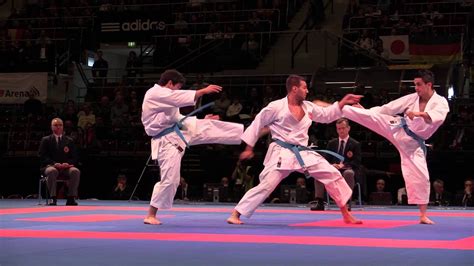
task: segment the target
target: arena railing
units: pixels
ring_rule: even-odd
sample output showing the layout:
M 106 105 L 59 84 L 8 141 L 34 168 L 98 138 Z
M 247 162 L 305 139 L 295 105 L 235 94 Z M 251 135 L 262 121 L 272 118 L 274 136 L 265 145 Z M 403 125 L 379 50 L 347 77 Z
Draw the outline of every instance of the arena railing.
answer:
M 200 14 L 217 14 L 221 13 L 225 14 L 228 13 L 232 13 L 233 15 L 232 20 L 234 21 L 239 20 L 243 17 L 235 14 L 241 12 L 241 14 L 256 12 L 277 12 L 278 16 L 277 17 L 277 23 L 276 28 L 279 29 L 280 25 L 281 13 L 279 9 L 243 9 L 241 10 L 230 10 L 210 11 L 202 11 L 198 12 L 194 11 L 176 12 L 172 13 L 176 15 L 181 13 L 185 15 Z M 236 18 L 237 15 L 238 17 Z
M 453 18 L 461 16 L 465 16 L 466 22 L 467 24 L 470 13 L 466 12 L 461 12 L 463 13 L 438 13 L 441 15 L 445 16 L 449 16 L 450 22 Z M 348 28 L 349 30 L 353 28 L 351 26 L 353 21 L 354 20 L 364 20 L 368 18 L 381 18 L 384 16 L 354 16 L 349 19 Z M 419 14 L 403 14 L 399 15 L 390 15 L 389 18 L 397 17 L 400 18 L 407 18 L 420 17 L 424 17 L 427 15 Z M 448 25 L 452 23 L 447 24 Z

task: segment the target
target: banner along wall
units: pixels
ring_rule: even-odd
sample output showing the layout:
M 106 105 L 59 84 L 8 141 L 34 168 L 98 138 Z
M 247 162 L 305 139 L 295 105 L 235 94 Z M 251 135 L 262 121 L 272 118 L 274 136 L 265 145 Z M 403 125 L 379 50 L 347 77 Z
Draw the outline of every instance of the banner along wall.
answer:
M 29 97 L 31 93 L 39 100 L 45 104 L 47 97 L 47 82 L 48 74 L 45 72 L 39 72 L 37 73 L 0 73 L 0 104 L 23 104 Z

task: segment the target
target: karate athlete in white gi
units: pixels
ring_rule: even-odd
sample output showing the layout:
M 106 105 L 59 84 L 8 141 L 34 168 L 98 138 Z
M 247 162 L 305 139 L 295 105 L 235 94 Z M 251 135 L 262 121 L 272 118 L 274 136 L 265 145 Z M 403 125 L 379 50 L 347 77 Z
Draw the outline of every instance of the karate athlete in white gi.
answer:
M 426 148 L 424 141 L 432 136 L 444 121 L 449 110 L 448 102 L 445 98 L 437 94 L 433 89 L 434 77 L 432 72 L 428 70 L 420 70 L 414 80 L 416 93 L 409 94 L 379 107 L 374 107 L 370 109 L 364 109 L 359 105 L 343 107 L 343 115 L 349 119 L 354 121 L 368 128 L 386 138 L 396 147 L 400 154 L 402 173 L 405 181 L 408 199 L 408 204 L 418 204 L 420 211 L 420 223 L 425 224 L 433 224 L 435 223 L 426 216 L 427 205 L 429 201 L 430 188 L 429 175 L 426 159 Z M 394 115 L 403 113 L 404 117 Z
M 249 190 L 243 197 L 233 211 L 227 222 L 231 224 L 241 224 L 240 215 L 250 217 L 261 203 L 266 199 L 282 180 L 294 171 L 305 172 L 306 176 L 316 178 L 325 185 L 326 189 L 340 208 L 343 216 L 343 220 L 347 223 L 362 223 L 352 216 L 348 211 L 346 204 L 352 194 L 351 190 L 338 170 L 328 163 L 325 158 L 313 151 L 307 150 L 308 140 L 308 130 L 311 125 L 312 121 L 324 123 L 328 123 L 341 117 L 343 105 L 357 103 L 362 96 L 352 95 L 347 95 L 340 101 L 326 108 L 321 107 L 305 100 L 308 92 L 307 85 L 303 77 L 291 74 L 286 80 L 287 97 L 272 102 L 262 109 L 250 126 L 244 132 L 242 139 L 247 145 L 245 150 L 240 155 L 241 160 L 253 158 L 253 148 L 263 128 L 268 127 L 274 140 L 269 146 L 264 162 L 265 167 L 260 176 L 260 181 L 259 185 Z M 290 150 L 294 148 L 301 152 Z M 303 160 L 302 164 L 299 159 Z
M 147 135 L 152 137 L 151 145 L 152 159 L 157 159 L 160 167 L 161 180 L 155 184 L 151 198 L 149 211 L 143 223 L 158 225 L 162 223 L 156 218 L 158 209 L 170 209 L 180 181 L 180 167 L 185 148 L 189 145 L 208 144 L 215 143 L 237 145 L 241 143 L 240 137 L 243 131 L 243 125 L 215 120 L 219 116 L 208 115 L 203 119 L 198 119 L 193 116 L 185 117 L 179 113 L 179 107 L 193 106 L 198 98 L 206 94 L 217 93 L 221 91 L 222 87 L 215 85 L 211 85 L 199 90 L 179 90 L 185 82 L 183 75 L 175 70 L 167 70 L 160 77 L 158 84 L 148 90 L 145 95 L 142 108 L 142 121 Z

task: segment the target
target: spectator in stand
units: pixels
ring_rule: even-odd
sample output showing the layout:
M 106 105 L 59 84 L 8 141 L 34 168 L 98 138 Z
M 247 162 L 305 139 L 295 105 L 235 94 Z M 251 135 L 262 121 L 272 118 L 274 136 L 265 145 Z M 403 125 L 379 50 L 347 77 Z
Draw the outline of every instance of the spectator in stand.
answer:
M 262 105 L 264 107 L 268 105 L 268 103 L 269 103 L 277 99 L 273 90 L 271 86 L 267 85 L 264 90 L 263 94 Z
M 96 121 L 95 116 L 92 111 L 90 105 L 87 103 L 83 105 L 83 111 L 82 111 L 78 113 L 78 121 L 77 126 L 80 128 L 84 130 L 85 129 L 87 124 L 89 124 L 89 126 L 93 126 L 94 125 Z
M 227 95 L 227 93 L 223 91 L 223 92 L 220 93 L 220 97 L 215 101 L 215 105 L 213 107 L 213 113 L 218 115 L 222 118 L 225 117 L 226 112 L 228 107 L 230 106 L 231 102 Z
M 176 19 L 174 23 L 174 28 L 176 32 L 176 34 L 182 34 L 187 32 L 188 28 L 188 24 L 186 20 L 185 19 L 184 13 L 178 13 Z
M 434 10 L 434 5 L 431 3 L 426 6 L 427 8 L 428 9 L 424 12 L 422 12 L 422 16 L 428 20 L 430 21 L 431 25 L 437 24 L 436 23 L 436 21 L 443 18 L 443 15 L 438 12 L 439 11 Z
M 363 49 L 367 50 L 371 50 L 373 47 L 373 41 L 370 36 L 368 31 L 367 30 L 363 30 L 363 31 L 356 43 L 358 45 Z
M 80 130 L 75 126 L 71 120 L 65 120 L 64 123 L 64 135 L 72 139 L 76 146 L 80 148 L 82 147 L 82 134 Z
M 62 114 L 61 113 L 61 117 L 64 121 L 68 120 L 70 121 L 75 125 L 77 125 L 78 121 L 78 118 L 76 110 L 74 106 L 75 105 L 67 104 Z
M 106 125 L 110 125 L 111 110 L 111 106 L 110 101 L 108 96 L 102 96 L 100 99 L 99 105 L 95 107 L 94 113 L 96 114 L 96 118 L 100 116 L 103 120 L 103 123 Z
M 299 203 L 308 203 L 309 199 L 312 198 L 312 192 L 307 189 L 306 183 L 306 179 L 303 177 L 298 177 L 296 181 L 296 186 L 297 190 L 296 195 L 296 202 Z
M 456 150 L 470 150 L 474 148 L 474 134 L 472 117 L 469 113 L 469 109 L 467 106 L 463 106 L 459 109 L 459 113 L 456 119 L 453 127 L 455 130 L 453 131 L 452 142 L 449 147 L 450 148 Z
M 384 179 L 378 179 L 376 182 L 376 192 L 385 192 L 385 186 L 386 184 Z
M 134 51 L 130 51 L 128 56 L 126 65 L 127 77 L 127 85 L 134 85 L 138 82 L 137 81 L 136 79 L 137 75 L 142 75 L 141 69 L 142 65 L 141 61 L 139 59 Z
M 215 23 L 212 23 L 209 27 L 208 33 L 205 35 L 204 39 L 209 40 L 218 39 L 222 39 L 223 35 L 222 32 Z
M 43 113 L 43 105 L 41 101 L 36 98 L 34 93 L 29 93 L 29 97 L 24 103 L 24 112 L 26 116 L 35 118 L 36 117 L 41 116 Z
M 457 205 L 465 207 L 474 207 L 474 195 L 473 197 L 474 191 L 474 180 L 472 179 L 466 179 L 464 183 L 464 190 L 460 191 L 456 194 L 456 199 Z
M 123 173 L 119 173 L 117 178 L 117 182 L 112 192 L 112 199 L 117 200 L 127 200 L 130 198 L 132 191 L 132 187 L 128 186 L 127 180 L 127 176 Z
M 175 199 L 183 200 L 185 201 L 189 201 L 189 196 L 188 194 L 189 190 L 189 186 L 187 182 L 184 177 L 181 177 L 180 180 L 179 187 L 178 185 L 177 191 L 175 195 Z
M 249 29 L 251 31 L 256 32 L 260 32 L 262 29 L 261 21 L 257 12 L 255 11 L 253 12 L 252 12 L 250 17 L 248 21 Z
M 51 50 L 51 48 L 50 50 L 52 44 L 51 40 L 46 34 L 45 30 L 42 30 L 37 40 L 36 41 L 39 51 L 39 58 L 43 60 L 47 60 L 50 58 Z
M 407 192 L 405 187 L 401 187 L 403 188 L 398 189 L 397 194 L 397 204 L 400 205 L 407 205 L 408 203 Z
M 232 191 L 229 182 L 229 178 L 227 177 L 222 177 L 221 180 L 219 188 L 219 201 L 222 202 L 231 202 L 232 200 Z
M 197 74 L 196 79 L 192 86 L 191 85 L 190 90 L 198 90 L 206 87 L 210 84 L 208 82 L 204 81 L 204 78 L 202 74 Z M 212 97 L 208 97 L 207 95 L 204 96 L 199 98 L 195 106 L 195 108 L 198 108 L 210 102 Z M 203 111 L 204 115 L 210 110 L 205 110 Z
M 129 109 L 127 105 L 124 103 L 124 99 L 122 94 L 118 91 L 115 98 L 111 108 L 111 117 L 110 115 L 111 122 L 113 127 L 122 127 L 127 125 L 129 120 L 128 119 L 128 113 Z
M 259 42 L 255 39 L 255 35 L 252 33 L 247 36 L 247 40 L 243 43 L 241 47 L 241 51 L 243 52 L 244 56 L 247 56 L 247 59 L 250 60 L 249 64 L 255 64 L 260 58 L 259 50 L 260 46 Z
M 94 78 L 94 84 L 99 87 L 103 87 L 107 85 L 107 79 L 106 79 L 108 72 L 108 63 L 103 57 L 103 52 L 99 50 L 98 52 L 97 50 L 97 58 L 94 63 L 92 67 L 92 74 Z
M 234 97 L 232 101 L 231 105 L 229 105 L 226 112 L 226 116 L 229 121 L 237 122 L 240 121 L 239 116 L 243 108 L 238 97 Z

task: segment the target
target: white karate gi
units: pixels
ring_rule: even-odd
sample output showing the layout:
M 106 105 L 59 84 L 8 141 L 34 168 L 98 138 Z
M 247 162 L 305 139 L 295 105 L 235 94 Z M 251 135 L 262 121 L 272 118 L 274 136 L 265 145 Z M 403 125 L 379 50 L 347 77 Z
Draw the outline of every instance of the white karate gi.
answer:
M 182 139 L 174 132 L 173 132 L 159 138 L 152 138 L 151 143 L 151 153 L 152 159 L 158 159 L 158 163 L 160 167 L 161 180 L 155 184 L 152 195 L 150 205 L 160 209 L 167 209 L 171 208 L 176 191 L 180 181 L 180 170 L 181 162 L 186 146 Z M 154 84 L 156 85 L 146 92 L 142 107 L 142 121 L 147 135 L 154 137 L 164 130 L 172 126 L 185 116 L 179 114 L 179 107 L 192 106 L 195 104 L 195 95 L 196 91 L 190 90 L 174 90 Z M 188 117 L 183 122 L 183 127 L 181 131 L 189 145 L 208 144 L 215 143 L 237 145 L 241 143 L 240 137 L 243 131 L 243 125 L 240 124 L 208 119 L 198 119 L 195 117 Z
M 304 101 L 302 106 L 305 114 L 301 121 L 297 121 L 289 110 L 287 97 L 272 102 L 262 109 L 250 126 L 245 131 L 241 139 L 249 145 L 254 146 L 258 138 L 259 132 L 264 126 L 268 126 L 271 132 L 273 138 L 292 144 L 303 146 L 308 146 L 308 130 L 311 125 L 312 121 L 324 123 L 329 123 L 341 117 L 342 114 L 340 110 L 337 102 L 331 106 L 324 108 L 307 101 Z M 239 213 L 249 218 L 257 208 L 271 193 L 282 180 L 294 171 L 303 172 L 302 168 L 291 150 L 284 148 L 273 142 L 269 146 L 264 162 L 265 167 L 260 176 L 260 184 L 247 192 L 243 197 L 235 208 Z M 324 184 L 328 192 L 339 206 L 345 205 L 353 192 L 349 187 L 339 171 L 328 163 L 325 158 L 315 152 L 309 151 L 301 151 L 300 153 L 310 175 Z
M 390 102 L 382 106 L 369 109 L 363 109 L 350 106 L 343 107 L 343 115 L 349 119 L 358 123 L 368 128 L 384 137 L 388 140 L 396 147 L 400 154 L 401 160 L 401 167 L 406 186 L 408 199 L 408 204 L 427 204 L 429 201 L 430 188 L 429 175 L 425 154 L 417 141 L 406 133 L 404 129 L 399 126 L 401 117 L 394 115 L 405 113 L 408 111 L 419 111 L 419 96 L 415 92 Z M 425 140 L 431 137 L 444 121 L 449 110 L 449 106 L 447 100 L 435 92 L 426 105 L 424 112 L 428 113 L 432 121 L 428 124 L 422 117 L 416 117 L 412 120 L 407 117 L 405 119 L 409 129 L 418 136 Z

